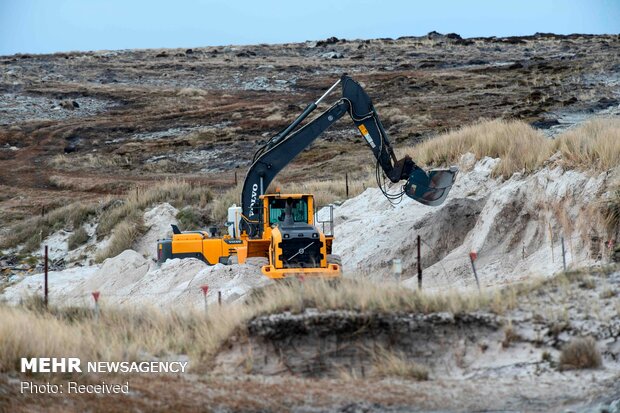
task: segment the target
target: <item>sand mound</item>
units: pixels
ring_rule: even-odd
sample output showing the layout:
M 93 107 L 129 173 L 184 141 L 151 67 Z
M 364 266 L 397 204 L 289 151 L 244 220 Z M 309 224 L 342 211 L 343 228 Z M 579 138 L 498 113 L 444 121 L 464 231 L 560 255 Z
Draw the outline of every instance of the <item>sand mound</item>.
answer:
M 205 305 L 201 286 L 209 285 L 209 292 L 207 298 L 210 303 L 216 303 L 220 292 L 223 302 L 231 302 L 244 299 L 249 292 L 256 288 L 267 285 L 272 281 L 260 274 L 260 266 L 251 264 L 225 266 L 221 264 L 209 266 L 197 259 L 172 259 L 158 266 L 135 251 L 127 250 L 117 256 L 106 260 L 99 266 L 79 267 L 49 273 L 49 279 L 51 303 L 55 305 L 92 305 L 92 292 L 99 291 L 101 305 L 116 305 L 121 304 L 140 305 L 144 304 L 165 307 L 193 307 Z M 26 278 L 5 290 L 2 296 L 7 301 L 16 303 L 32 294 L 42 295 L 43 283 L 43 274 L 37 274 Z
M 345 273 L 351 276 L 363 275 L 381 279 L 392 276 L 391 262 L 397 257 L 403 261 L 403 278 L 413 277 L 416 272 L 417 234 L 422 238 L 422 263 L 425 285 L 439 285 L 472 284 L 474 280 L 468 253 L 473 250 L 478 252 L 477 268 L 482 282 L 488 284 L 515 280 L 530 274 L 549 275 L 562 269 L 562 264 L 559 240 L 564 235 L 568 264 L 575 266 L 589 265 L 601 259 L 599 245 L 592 245 L 591 239 L 601 239 L 602 227 L 591 220 L 592 216 L 586 212 L 594 199 L 600 199 L 604 191 L 606 173 L 592 177 L 585 173 L 549 166 L 529 176 L 516 175 L 505 181 L 492 177 L 492 171 L 499 159 L 485 158 L 472 165 L 472 155 L 465 155 L 461 162 L 464 172 L 460 173 L 449 197 L 440 207 L 427 207 L 407 198 L 395 206 L 390 205 L 378 189 L 369 189 L 335 209 L 335 236 L 334 251 L 342 256 Z M 413 279 L 404 284 L 414 287 L 418 282 Z
M 392 276 L 392 260 L 402 259 L 404 286 L 416 287 L 417 235 L 422 239 L 422 263 L 425 287 L 475 285 L 468 254 L 473 250 L 478 252 L 477 269 L 483 285 L 497 284 L 519 280 L 528 275 L 550 275 L 562 269 L 560 237 L 564 236 L 567 265 L 575 267 L 588 265 L 605 260 L 603 228 L 589 208 L 604 196 L 607 174 L 592 176 L 578 171 L 565 171 L 551 160 L 545 168 L 527 177 L 517 173 L 507 180 L 492 177 L 492 171 L 500 159 L 485 158 L 477 162 L 470 153 L 462 157 L 460 173 L 448 199 L 439 207 L 424 206 L 406 197 L 397 205 L 391 205 L 378 189 L 370 189 L 334 209 L 335 233 L 334 253 L 341 255 L 346 276 L 366 276 L 381 280 Z M 269 284 L 270 280 L 260 274 L 259 262 L 228 266 L 222 265 L 209 266 L 196 259 L 175 259 L 158 266 L 152 259 L 157 239 L 163 237 L 175 220 L 176 210 L 168 204 L 162 204 L 145 213 L 145 221 L 151 228 L 139 243 L 140 251 L 128 250 L 100 265 L 52 273 L 49 282 L 57 302 L 64 297 L 68 305 L 92 301 L 91 291 L 100 291 L 103 303 L 150 304 L 165 306 L 194 306 L 203 304 L 201 285 L 210 286 L 208 301 L 215 302 L 220 291 L 223 301 L 241 300 L 253 289 Z M 42 286 L 42 276 L 38 275 L 27 278 L 6 290 L 4 297 L 11 301 L 40 290 Z
M 166 238 L 172 236 L 171 224 L 178 224 L 176 217 L 178 210 L 168 203 L 163 203 L 145 212 L 143 217 L 145 226 L 149 229 L 147 231 L 135 245 L 135 250 L 144 256 L 154 259 L 157 259 L 156 243 L 158 239 Z

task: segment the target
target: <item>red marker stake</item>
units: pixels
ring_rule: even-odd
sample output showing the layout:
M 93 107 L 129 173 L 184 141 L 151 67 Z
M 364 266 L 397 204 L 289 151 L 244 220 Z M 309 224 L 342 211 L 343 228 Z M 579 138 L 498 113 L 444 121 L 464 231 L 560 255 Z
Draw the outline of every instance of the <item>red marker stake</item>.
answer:
M 100 292 L 99 291 L 95 291 L 91 293 L 93 297 L 95 302 L 95 321 L 98 322 L 99 316 L 99 306 L 98 301 L 100 294 Z
M 208 313 L 208 309 L 207 296 L 209 288 L 208 285 L 204 285 L 200 287 L 203 293 L 204 298 L 205 310 L 205 315 L 209 314 Z
M 474 261 L 477 259 L 477 252 L 475 251 L 471 251 L 469 255 L 471 263 L 472 268 L 477 285 L 479 291 L 480 293 L 480 286 L 478 277 Z

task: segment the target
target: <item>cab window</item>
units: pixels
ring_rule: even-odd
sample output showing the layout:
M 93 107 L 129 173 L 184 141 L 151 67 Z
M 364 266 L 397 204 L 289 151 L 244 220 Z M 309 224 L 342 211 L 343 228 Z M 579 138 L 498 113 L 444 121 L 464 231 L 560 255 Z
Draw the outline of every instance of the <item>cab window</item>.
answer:
M 287 200 L 285 199 L 271 199 L 269 203 L 269 220 L 270 224 L 275 224 L 283 222 L 285 217 L 286 204 Z M 308 206 L 306 198 L 300 199 L 292 199 L 292 215 L 294 222 L 307 222 L 308 218 Z

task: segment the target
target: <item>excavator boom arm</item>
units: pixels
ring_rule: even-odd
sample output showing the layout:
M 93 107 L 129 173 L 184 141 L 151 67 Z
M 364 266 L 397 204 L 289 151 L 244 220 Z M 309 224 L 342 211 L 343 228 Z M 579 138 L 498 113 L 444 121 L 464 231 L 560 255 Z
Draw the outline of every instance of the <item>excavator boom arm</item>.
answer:
M 258 221 L 259 199 L 278 173 L 327 129 L 344 115 L 348 113 L 377 160 L 377 169 L 380 167 L 388 178 L 395 183 L 403 180 L 407 180 L 400 195 L 404 194 L 426 205 L 439 205 L 444 201 L 458 171 L 454 166 L 448 170 L 434 170 L 427 173 L 416 165 L 408 155 L 400 159 L 396 157 L 387 135 L 381 123 L 370 98 L 359 84 L 345 74 L 317 101 L 308 105 L 302 113 L 289 125 L 257 151 L 244 181 L 241 199 L 242 214 L 241 227 L 252 237 L 259 235 L 262 228 Z M 297 130 L 293 131 L 340 82 L 342 86 L 342 98 L 320 115 Z

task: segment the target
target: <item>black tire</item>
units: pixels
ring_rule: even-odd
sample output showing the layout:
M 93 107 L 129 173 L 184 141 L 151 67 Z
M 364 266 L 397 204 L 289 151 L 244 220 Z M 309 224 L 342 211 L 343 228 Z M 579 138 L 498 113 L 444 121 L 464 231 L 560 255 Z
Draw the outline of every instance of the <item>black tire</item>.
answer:
M 238 256 L 235 254 L 228 256 L 228 260 L 227 264 L 229 265 L 238 264 Z

